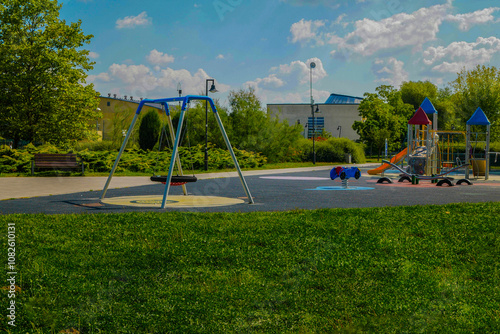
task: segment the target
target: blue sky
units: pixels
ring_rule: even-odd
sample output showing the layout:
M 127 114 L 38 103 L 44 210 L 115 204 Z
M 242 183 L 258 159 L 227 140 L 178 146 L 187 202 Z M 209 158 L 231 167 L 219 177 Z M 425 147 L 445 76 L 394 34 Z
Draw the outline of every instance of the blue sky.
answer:
M 219 92 L 212 95 L 226 105 L 229 91 L 253 86 L 263 103 L 293 103 L 310 102 L 309 64 L 313 60 L 317 65 L 313 72 L 313 94 L 316 102 L 323 103 L 331 93 L 361 96 L 366 92 L 373 92 L 380 84 L 390 84 L 397 87 L 404 81 L 429 80 L 442 88 L 451 81 L 463 67 L 469 69 L 479 64 L 500 67 L 500 7 L 498 1 L 432 0 L 409 1 L 405 0 L 186 0 L 181 1 L 161 0 L 68 0 L 63 3 L 60 17 L 71 23 L 81 19 L 83 32 L 95 35 L 88 47 L 91 57 L 96 63 L 88 78 L 102 95 L 113 94 L 149 98 L 177 96 L 177 84 L 181 83 L 183 94 L 199 94 L 205 92 L 205 79 L 214 78 Z

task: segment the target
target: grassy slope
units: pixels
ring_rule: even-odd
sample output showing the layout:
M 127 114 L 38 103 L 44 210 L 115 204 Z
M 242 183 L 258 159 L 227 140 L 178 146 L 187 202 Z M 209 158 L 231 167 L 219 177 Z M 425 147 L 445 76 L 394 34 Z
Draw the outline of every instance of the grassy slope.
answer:
M 313 333 L 338 332 L 400 333 L 419 332 L 500 332 L 500 203 L 437 206 L 366 209 L 339 209 L 308 211 L 236 214 L 150 213 L 103 215 L 20 215 L 2 216 L 3 224 L 16 221 L 17 251 L 22 292 L 18 296 L 18 330 L 48 333 L 74 328 L 83 333 L 152 333 L 309 332 Z M 6 327 L 5 311 L 0 314 L 0 329 Z M 7 249 L 3 232 L 3 249 Z

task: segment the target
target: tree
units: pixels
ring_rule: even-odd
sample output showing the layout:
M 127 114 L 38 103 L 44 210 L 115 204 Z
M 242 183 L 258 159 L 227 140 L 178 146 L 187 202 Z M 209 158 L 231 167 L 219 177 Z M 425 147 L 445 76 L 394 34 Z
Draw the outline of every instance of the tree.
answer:
M 252 87 L 247 90 L 231 91 L 228 97 L 231 110 L 229 117 L 232 125 L 234 145 L 241 149 L 253 151 L 258 151 L 257 148 L 259 145 L 259 133 L 265 128 L 267 118 L 260 101 L 255 94 L 255 91 Z
M 364 98 L 358 109 L 359 113 L 363 121 L 355 121 L 352 128 L 357 132 L 362 142 L 370 146 L 375 146 L 379 159 L 386 140 L 387 139 L 391 149 L 399 149 L 406 132 L 407 121 L 413 113 L 413 106 L 404 103 L 401 98 L 401 93 L 391 86 L 383 85 L 376 88 L 377 93 L 365 93 Z
M 139 129 L 139 147 L 144 150 L 152 150 L 158 141 L 159 136 L 161 128 L 161 121 L 157 111 L 151 110 L 143 116 Z
M 491 134 L 493 139 L 500 138 L 500 71 L 494 67 L 478 66 L 471 70 L 462 69 L 456 80 L 452 82 L 454 93 L 452 99 L 457 113 L 464 125 L 478 107 L 482 109 L 492 124 Z
M 402 101 L 413 106 L 414 110 L 417 110 L 426 97 L 431 101 L 437 111 L 438 117 L 438 124 L 440 129 L 451 129 L 458 124 L 456 124 L 453 110 L 450 99 L 451 95 L 451 91 L 448 87 L 440 89 L 435 85 L 429 81 L 422 82 L 422 81 L 415 82 L 411 81 L 405 82 L 401 85 L 400 89 Z
M 15 146 L 21 138 L 33 142 L 38 141 L 60 144 L 91 137 L 93 125 L 100 114 L 97 110 L 98 103 L 97 94 L 92 85 L 85 85 L 86 73 L 94 67 L 88 58 L 89 51 L 83 49 L 84 44 L 88 44 L 93 36 L 84 34 L 81 29 L 81 21 L 69 24 L 59 18 L 60 5 L 54 0 L 3 0 L 0 9 L 0 131 L 3 136 L 13 138 Z
M 190 145 L 193 146 L 200 144 L 205 145 L 205 128 L 206 116 L 205 101 L 192 101 L 192 105 L 186 113 L 185 118 L 183 132 L 186 135 L 182 135 L 184 139 L 181 145 L 186 146 Z M 226 146 L 215 117 L 211 108 L 208 104 L 208 142 L 220 148 L 225 148 Z M 215 98 L 214 103 L 225 130 L 232 144 L 234 145 L 232 135 L 230 122 L 228 118 L 228 114 L 227 109 L 220 105 L 219 101 Z M 172 108 L 172 122 L 176 132 L 180 115 L 179 108 Z
M 414 82 L 413 80 L 408 82 L 403 82 L 400 88 L 401 96 L 403 102 L 413 105 L 415 111 L 417 110 L 426 97 L 434 104 L 438 94 L 438 89 L 434 84 L 429 81 L 421 82 L 423 81 Z

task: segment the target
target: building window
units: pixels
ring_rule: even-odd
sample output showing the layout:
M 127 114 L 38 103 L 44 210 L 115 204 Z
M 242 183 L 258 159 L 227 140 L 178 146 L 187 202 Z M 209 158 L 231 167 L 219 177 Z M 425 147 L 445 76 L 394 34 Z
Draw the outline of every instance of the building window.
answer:
M 316 137 L 321 134 L 324 128 L 324 117 L 314 117 L 314 121 L 315 137 Z M 307 126 L 308 130 L 308 138 L 312 138 L 313 136 L 313 117 L 309 117 Z
M 110 106 L 110 102 L 108 100 L 107 104 L 108 108 Z

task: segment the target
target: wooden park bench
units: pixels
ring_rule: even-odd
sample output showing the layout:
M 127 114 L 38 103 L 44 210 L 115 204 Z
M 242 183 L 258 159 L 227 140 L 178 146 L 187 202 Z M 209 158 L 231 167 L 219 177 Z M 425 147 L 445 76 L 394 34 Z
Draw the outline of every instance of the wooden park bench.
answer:
M 78 156 L 75 154 L 35 154 L 33 159 L 31 163 L 31 175 L 34 175 L 35 168 L 38 169 L 68 170 L 81 170 L 83 176 L 84 172 L 84 165 L 82 161 L 77 161 Z

